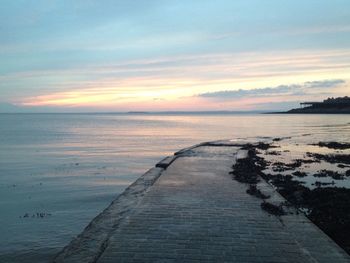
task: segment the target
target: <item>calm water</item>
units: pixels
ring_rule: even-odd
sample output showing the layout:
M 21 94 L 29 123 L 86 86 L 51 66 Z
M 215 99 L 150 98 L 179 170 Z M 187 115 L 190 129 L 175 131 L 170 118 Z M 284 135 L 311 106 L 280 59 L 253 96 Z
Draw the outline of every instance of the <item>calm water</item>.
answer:
M 56 253 L 86 226 L 90 220 L 100 212 L 130 184 L 163 157 L 185 147 L 204 141 L 223 139 L 244 139 L 253 140 L 270 137 L 292 136 L 309 142 L 328 141 L 350 141 L 350 115 L 256 115 L 252 114 L 230 115 L 185 115 L 120 115 L 96 114 L 90 115 L 74 114 L 0 114 L 0 262 L 46 261 Z M 42 217 L 38 217 L 37 213 L 42 213 Z M 312 134 L 307 137 L 302 134 Z

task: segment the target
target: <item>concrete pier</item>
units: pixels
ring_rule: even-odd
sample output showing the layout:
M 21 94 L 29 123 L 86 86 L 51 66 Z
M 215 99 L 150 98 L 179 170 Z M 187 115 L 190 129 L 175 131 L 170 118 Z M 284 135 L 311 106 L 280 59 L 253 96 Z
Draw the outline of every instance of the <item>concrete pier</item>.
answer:
M 135 182 L 104 211 L 91 222 L 89 226 L 56 257 L 55 262 L 97 262 L 101 263 L 118 262 L 328 262 L 350 262 L 350 257 L 326 235 L 303 215 L 290 207 L 286 215 L 279 217 L 272 215 L 261 209 L 262 200 L 246 193 L 247 185 L 235 181 L 229 173 L 237 158 L 245 157 L 246 152 L 233 142 L 227 141 L 211 143 L 205 143 L 180 151 L 175 155 L 165 159 Z M 281 204 L 285 201 L 271 186 L 261 179 L 258 185 L 259 189 L 270 196 L 269 202 Z

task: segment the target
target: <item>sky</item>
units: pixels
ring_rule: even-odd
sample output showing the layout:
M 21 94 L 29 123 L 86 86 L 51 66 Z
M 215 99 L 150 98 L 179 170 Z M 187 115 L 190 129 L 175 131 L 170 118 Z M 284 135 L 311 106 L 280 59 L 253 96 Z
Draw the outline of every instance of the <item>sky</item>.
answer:
M 298 107 L 299 101 L 316 101 L 331 97 L 350 95 L 350 0 L 235 0 L 180 0 L 176 1 L 148 0 L 119 1 L 99 0 L 1 0 L 0 16 L 0 112 L 71 112 L 138 111 L 267 110 L 285 110 L 292 107 Z

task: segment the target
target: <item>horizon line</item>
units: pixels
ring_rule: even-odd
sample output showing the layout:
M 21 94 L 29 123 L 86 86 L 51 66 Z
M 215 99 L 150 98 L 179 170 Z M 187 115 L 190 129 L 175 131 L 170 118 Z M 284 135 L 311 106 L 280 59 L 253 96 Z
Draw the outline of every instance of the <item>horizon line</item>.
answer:
M 221 114 L 242 113 L 264 113 L 271 112 L 271 110 L 243 110 L 239 111 L 235 110 L 209 110 L 207 111 L 110 111 L 92 112 L 94 111 L 88 112 L 78 112 L 80 111 L 74 112 L 0 112 L 0 114 L 173 114 L 180 114 L 178 113 L 186 114 L 184 113 L 191 114 L 201 114 L 205 113 L 210 114 Z

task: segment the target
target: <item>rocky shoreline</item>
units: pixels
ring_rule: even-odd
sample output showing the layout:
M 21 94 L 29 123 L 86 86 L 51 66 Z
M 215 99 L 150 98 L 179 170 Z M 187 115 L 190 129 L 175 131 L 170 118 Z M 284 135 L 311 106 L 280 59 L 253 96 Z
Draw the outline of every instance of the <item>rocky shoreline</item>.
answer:
M 296 207 L 298 211 L 303 213 L 348 253 L 350 254 L 350 238 L 348 234 L 350 231 L 350 188 L 336 187 L 336 181 L 349 180 L 350 174 L 350 154 L 339 153 L 339 150 L 349 149 L 349 143 L 325 142 L 318 142 L 317 147 L 325 147 L 338 151 L 336 154 L 322 154 L 306 152 L 304 159 L 296 159 L 289 163 L 277 160 L 282 151 L 276 151 L 280 146 L 275 143 L 281 140 L 274 139 L 272 143 L 246 144 L 241 148 L 249 150 L 246 158 L 240 160 L 234 165 L 232 173 L 234 179 L 238 181 L 249 185 L 247 193 L 262 199 L 261 208 L 277 216 L 282 216 L 286 213 L 283 207 L 290 205 Z M 287 204 L 271 204 L 267 201 L 268 197 L 261 193 L 256 186 L 260 179 L 258 178 L 262 178 L 273 186 L 288 202 Z M 323 162 L 334 164 L 343 169 L 343 172 L 328 170 L 321 170 L 312 174 L 304 172 L 300 168 L 304 165 L 319 164 Z M 297 179 L 303 178 L 310 176 L 316 178 L 311 187 L 305 186 L 305 182 Z M 323 182 L 316 180 L 321 177 L 325 179 L 331 179 L 333 182 Z
M 346 97 L 330 98 L 326 99 L 321 102 L 305 102 L 301 103 L 302 108 L 298 108 L 292 109 L 286 112 L 286 113 L 307 114 L 349 114 L 350 112 L 350 99 L 348 96 L 344 96 Z

